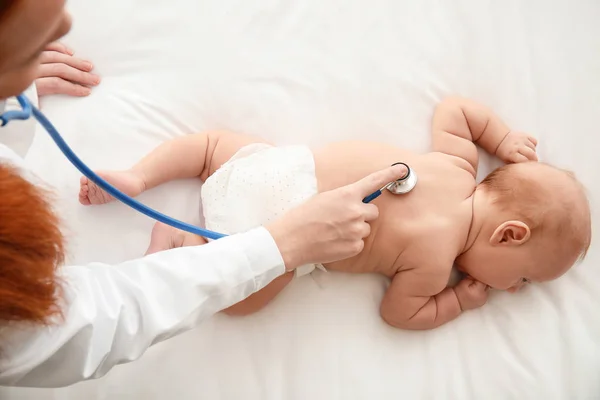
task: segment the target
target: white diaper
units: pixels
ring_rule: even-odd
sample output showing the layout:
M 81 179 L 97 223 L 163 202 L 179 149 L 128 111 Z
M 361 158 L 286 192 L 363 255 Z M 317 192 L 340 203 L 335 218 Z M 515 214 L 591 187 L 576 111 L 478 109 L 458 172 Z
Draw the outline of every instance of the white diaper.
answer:
M 203 186 L 201 195 L 205 224 L 208 229 L 227 234 L 240 233 L 272 222 L 286 211 L 302 203 L 317 193 L 317 184 L 313 154 L 306 146 L 275 147 L 267 144 L 252 144 L 241 149 L 226 163 L 207 179 Z M 308 275 L 316 268 L 324 270 L 323 266 L 313 264 L 296 268 L 296 276 Z

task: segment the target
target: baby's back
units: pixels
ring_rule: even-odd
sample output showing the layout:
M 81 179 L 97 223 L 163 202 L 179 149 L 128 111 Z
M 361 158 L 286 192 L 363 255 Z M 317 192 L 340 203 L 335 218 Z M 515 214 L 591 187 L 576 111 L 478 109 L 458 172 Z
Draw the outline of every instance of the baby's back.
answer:
M 345 261 L 328 264 L 329 269 L 356 273 L 365 272 L 375 272 L 390 276 L 407 266 L 413 268 L 421 263 L 426 263 L 429 258 L 447 258 L 448 273 L 453 261 L 464 245 L 472 216 L 471 197 L 475 188 L 475 181 L 465 160 L 440 153 L 416 154 L 396 147 L 374 142 L 338 142 L 322 148 L 313 150 L 319 191 L 325 191 L 349 184 L 396 162 L 406 162 L 418 177 L 417 186 L 408 194 L 396 195 L 386 192 L 374 201 L 379 206 L 380 216 L 371 226 L 371 235 L 365 240 L 365 248 L 361 254 Z

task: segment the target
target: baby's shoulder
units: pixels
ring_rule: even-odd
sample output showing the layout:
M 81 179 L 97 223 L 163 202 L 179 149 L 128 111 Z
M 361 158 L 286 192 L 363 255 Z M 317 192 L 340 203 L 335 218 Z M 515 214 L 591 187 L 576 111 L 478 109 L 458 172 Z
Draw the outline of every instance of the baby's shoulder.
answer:
M 426 158 L 430 162 L 435 163 L 447 167 L 455 167 L 448 170 L 466 179 L 470 181 L 474 181 L 476 176 L 477 171 L 473 167 L 468 161 L 462 158 L 455 156 L 439 152 L 431 152 L 424 155 L 425 160 Z

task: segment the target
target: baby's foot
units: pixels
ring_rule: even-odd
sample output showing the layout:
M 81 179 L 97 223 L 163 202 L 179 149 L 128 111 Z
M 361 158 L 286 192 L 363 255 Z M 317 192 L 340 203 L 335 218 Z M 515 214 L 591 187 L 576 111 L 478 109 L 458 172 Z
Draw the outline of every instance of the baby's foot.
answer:
M 143 178 L 139 175 L 130 171 L 101 171 L 96 174 L 129 196 L 134 197 L 140 194 L 145 190 L 145 186 Z M 115 199 L 86 177 L 82 176 L 80 182 L 79 200 L 82 205 L 96 205 L 110 202 Z

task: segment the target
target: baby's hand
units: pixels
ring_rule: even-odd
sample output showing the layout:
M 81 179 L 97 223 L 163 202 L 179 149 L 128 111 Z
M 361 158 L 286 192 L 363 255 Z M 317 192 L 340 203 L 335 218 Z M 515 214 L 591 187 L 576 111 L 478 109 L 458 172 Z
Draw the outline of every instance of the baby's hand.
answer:
M 93 65 L 87 61 L 73 56 L 73 52 L 61 43 L 55 42 L 48 45 L 48 46 L 41 56 L 41 64 L 38 71 L 38 77 L 35 82 L 39 98 L 40 97 L 53 94 L 62 94 L 80 97 L 89 95 L 91 91 L 90 87 L 98 85 L 100 81 L 99 77 L 92 73 Z
M 517 163 L 531 161 L 538 161 L 536 152 L 537 140 L 534 138 L 522 132 L 515 132 L 511 131 L 506 136 L 497 149 L 496 154 L 500 159 L 506 163 Z
M 489 287 L 486 285 L 469 277 L 465 277 L 454 289 L 454 290 L 459 301 L 460 305 L 462 311 L 478 308 L 484 305 L 487 300 Z

